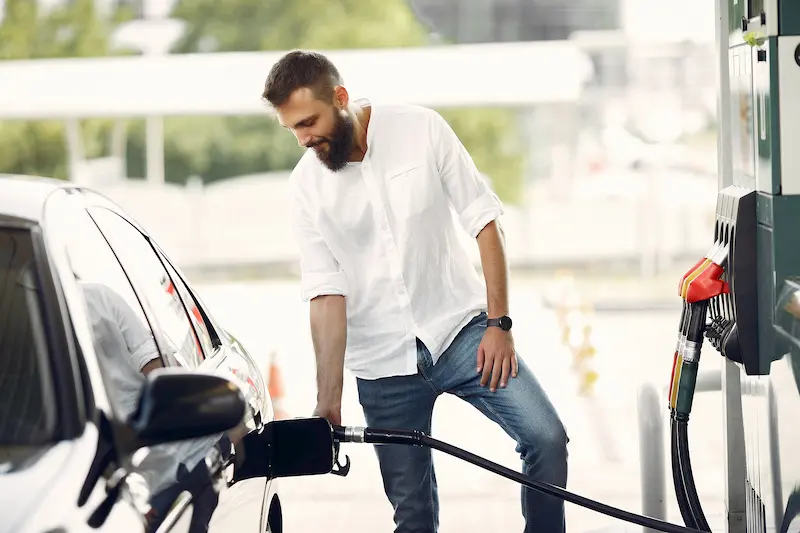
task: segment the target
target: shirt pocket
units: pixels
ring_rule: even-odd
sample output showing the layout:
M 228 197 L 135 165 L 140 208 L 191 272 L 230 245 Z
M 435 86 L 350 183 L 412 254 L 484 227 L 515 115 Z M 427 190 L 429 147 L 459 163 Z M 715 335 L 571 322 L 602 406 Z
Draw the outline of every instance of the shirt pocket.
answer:
M 434 202 L 434 189 L 432 181 L 434 177 L 423 163 L 409 163 L 390 168 L 387 172 L 386 189 L 388 201 L 396 218 L 401 219 L 418 215 L 423 213 L 431 208 Z

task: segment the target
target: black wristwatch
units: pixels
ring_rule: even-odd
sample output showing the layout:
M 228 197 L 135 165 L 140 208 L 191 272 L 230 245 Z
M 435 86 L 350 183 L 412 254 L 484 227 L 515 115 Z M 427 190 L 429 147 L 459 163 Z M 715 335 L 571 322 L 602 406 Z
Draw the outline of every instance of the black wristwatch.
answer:
M 512 319 L 508 316 L 503 316 L 498 318 L 491 318 L 487 319 L 487 326 L 492 326 L 501 328 L 504 331 L 509 331 L 512 326 Z

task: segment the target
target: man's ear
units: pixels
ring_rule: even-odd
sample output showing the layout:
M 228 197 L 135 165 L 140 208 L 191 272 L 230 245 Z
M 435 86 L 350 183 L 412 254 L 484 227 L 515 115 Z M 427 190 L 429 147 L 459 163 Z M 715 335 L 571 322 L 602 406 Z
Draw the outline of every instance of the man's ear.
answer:
M 334 105 L 341 110 L 346 109 L 349 104 L 349 94 L 345 87 L 341 85 L 334 86 Z

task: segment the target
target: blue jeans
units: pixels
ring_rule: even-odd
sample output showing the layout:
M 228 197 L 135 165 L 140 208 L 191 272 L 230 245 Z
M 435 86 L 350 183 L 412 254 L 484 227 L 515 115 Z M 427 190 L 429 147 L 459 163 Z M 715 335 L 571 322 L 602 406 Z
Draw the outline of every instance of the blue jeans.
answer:
M 559 416 L 536 378 L 518 356 L 518 377 L 509 379 L 506 388 L 499 388 L 492 394 L 488 386 L 480 387 L 481 374 L 477 373 L 477 350 L 486 329 L 486 314 L 482 313 L 462 329 L 434 367 L 428 348 L 417 341 L 418 374 L 371 380 L 357 379 L 359 398 L 368 426 L 389 429 L 420 430 L 430 435 L 433 409 L 436 398 L 443 393 L 455 394 L 468 402 L 501 427 L 517 444 L 516 449 L 523 461 L 523 472 L 537 480 L 565 488 L 567 480 L 567 445 L 569 441 Z M 430 449 L 400 445 L 375 445 L 386 494 L 394 509 L 395 533 L 437 533 L 439 523 L 437 486 Z M 565 525 L 563 501 L 523 486 L 521 500 L 526 533 L 564 533 Z

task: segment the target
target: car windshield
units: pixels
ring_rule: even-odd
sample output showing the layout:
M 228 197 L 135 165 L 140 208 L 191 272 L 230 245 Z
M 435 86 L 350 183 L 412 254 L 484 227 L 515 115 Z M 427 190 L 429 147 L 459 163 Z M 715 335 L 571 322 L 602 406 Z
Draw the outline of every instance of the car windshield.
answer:
M 42 326 L 39 283 L 35 272 L 33 247 L 30 231 L 0 227 L 0 449 L 44 444 L 53 437 L 52 387 L 47 386 L 46 341 Z

